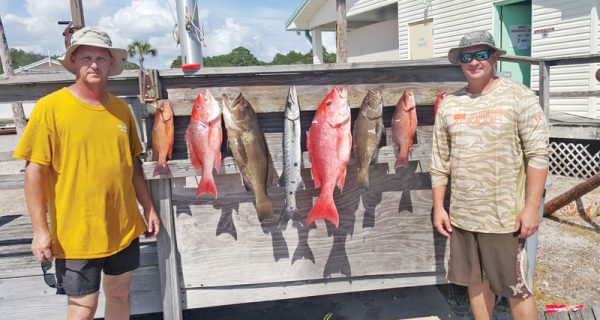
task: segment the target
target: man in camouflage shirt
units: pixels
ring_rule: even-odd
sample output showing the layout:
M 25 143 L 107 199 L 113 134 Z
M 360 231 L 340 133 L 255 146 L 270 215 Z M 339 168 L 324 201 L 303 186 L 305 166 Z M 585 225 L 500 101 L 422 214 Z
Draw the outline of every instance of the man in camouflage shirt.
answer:
M 528 274 L 528 263 L 524 245 L 526 239 L 537 231 L 539 225 L 541 200 L 547 175 L 549 148 L 549 130 L 544 114 L 534 93 L 525 86 L 496 76 L 495 67 L 498 57 L 506 53 L 496 47 L 493 37 L 486 30 L 467 33 L 461 40 L 459 46 L 450 50 L 448 54 L 449 62 L 460 65 L 467 81 L 467 86 L 448 96 L 442 102 L 436 115 L 433 138 L 431 174 L 434 212 L 433 223 L 439 233 L 450 238 L 450 257 L 447 277 L 450 282 L 468 287 L 470 303 L 475 319 L 492 319 L 495 295 L 508 297 L 514 319 L 537 319 L 536 301 L 532 297 L 532 275 Z M 449 177 L 451 182 L 451 194 L 449 214 L 443 206 Z

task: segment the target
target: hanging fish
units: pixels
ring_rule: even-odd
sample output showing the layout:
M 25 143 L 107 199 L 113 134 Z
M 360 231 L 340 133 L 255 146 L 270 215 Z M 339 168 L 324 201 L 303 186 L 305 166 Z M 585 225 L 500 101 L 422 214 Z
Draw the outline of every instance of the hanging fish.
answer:
M 223 94 L 223 113 L 228 139 L 228 144 L 234 159 L 240 170 L 246 189 L 254 191 L 255 197 L 255 205 L 259 221 L 262 221 L 274 218 L 271 200 L 269 198 L 267 192 L 267 187 L 272 184 L 273 179 L 276 175 L 271 157 L 265 139 L 264 135 L 255 113 L 251 105 L 240 93 L 235 100 L 230 101 L 226 94 Z
M 195 197 L 199 198 L 202 194 L 207 193 L 216 198 L 218 194 L 213 175 L 213 170 L 219 171 L 221 163 L 222 128 L 221 123 L 221 109 L 209 90 L 200 91 L 192 109 L 191 118 L 185 136 L 191 162 L 194 168 L 202 171 L 201 181 L 199 183 Z
M 321 192 L 315 204 L 308 215 L 306 224 L 310 224 L 315 221 L 321 219 L 332 222 L 337 228 L 339 221 L 338 211 L 334 203 L 333 194 L 336 184 L 341 191 L 344 187 L 346 172 L 346 166 L 350 157 L 352 145 L 350 110 L 346 88 L 340 90 L 335 86 L 317 109 L 307 136 L 307 147 L 312 163 L 312 172 L 315 188 L 321 187 Z
M 446 92 L 445 91 L 441 91 L 438 95 L 435 102 L 434 107 L 434 122 L 439 108 L 439 107 L 446 96 Z
M 411 91 L 404 91 L 397 104 L 392 120 L 392 135 L 396 159 L 395 168 L 403 167 L 404 168 L 408 167 L 408 156 L 412 148 L 414 136 L 416 132 L 417 124 L 416 105 L 414 95 Z
M 163 101 L 160 106 L 156 111 L 152 129 L 152 150 L 153 161 L 156 161 L 156 165 L 152 176 L 162 175 L 160 176 L 171 176 L 171 173 L 167 165 L 167 158 L 172 159 L 172 154 L 174 142 L 174 123 L 172 107 L 168 101 Z
M 285 110 L 284 128 L 283 137 L 283 169 L 279 184 L 284 187 L 286 199 L 284 208 L 279 220 L 279 228 L 284 229 L 289 219 L 294 218 L 297 222 L 298 210 L 296 203 L 296 191 L 299 189 L 304 189 L 304 183 L 301 175 L 302 163 L 301 133 L 300 110 L 295 86 L 291 86 L 289 90 Z
M 374 161 L 377 154 L 379 145 L 383 134 L 384 128 L 382 117 L 383 105 L 383 101 L 381 91 L 373 91 L 369 90 L 362 102 L 353 130 L 353 151 L 355 156 L 359 163 L 359 170 L 357 178 L 357 184 L 359 188 L 365 189 L 369 189 L 369 168 Z

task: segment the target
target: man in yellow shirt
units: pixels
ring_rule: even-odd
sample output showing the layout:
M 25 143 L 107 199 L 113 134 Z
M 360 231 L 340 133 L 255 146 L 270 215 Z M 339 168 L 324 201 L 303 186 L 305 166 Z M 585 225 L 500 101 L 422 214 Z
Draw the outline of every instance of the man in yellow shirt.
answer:
M 92 319 L 96 311 L 102 271 L 104 275 L 102 282 L 106 298 L 105 315 L 106 319 L 129 319 L 130 309 L 129 293 L 132 271 L 139 266 L 139 236 L 145 233 L 147 237 L 156 236 L 160 224 L 144 180 L 139 156 L 143 151 L 137 133 L 135 122 L 127 105 L 107 91 L 108 77 L 122 72 L 127 56 L 125 49 L 113 48 L 108 34 L 93 28 L 84 28 L 74 33 L 65 55 L 58 60 L 65 68 L 76 76 L 75 83 L 43 97 L 35 106 L 23 136 L 13 156 L 26 160 L 25 193 L 33 228 L 32 251 L 38 261 L 46 263 L 55 259 L 57 282 L 57 293 L 68 295 L 68 319 Z M 137 206 L 136 198 L 144 209 L 143 217 Z M 50 228 L 47 222 L 46 207 L 50 217 Z

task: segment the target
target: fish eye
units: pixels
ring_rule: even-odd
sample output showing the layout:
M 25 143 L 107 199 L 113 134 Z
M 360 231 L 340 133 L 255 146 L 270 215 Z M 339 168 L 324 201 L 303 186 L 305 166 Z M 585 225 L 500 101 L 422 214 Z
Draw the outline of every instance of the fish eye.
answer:
M 330 105 L 331 107 L 332 101 L 330 100 L 329 101 L 328 100 L 326 104 L 329 108 Z

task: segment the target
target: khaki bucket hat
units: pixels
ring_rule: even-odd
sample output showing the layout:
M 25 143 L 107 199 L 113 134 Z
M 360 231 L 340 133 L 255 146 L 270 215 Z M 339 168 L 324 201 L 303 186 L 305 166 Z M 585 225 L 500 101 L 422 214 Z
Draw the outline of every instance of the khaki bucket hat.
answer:
M 124 49 L 112 47 L 112 41 L 107 33 L 91 27 L 85 27 L 75 32 L 72 36 L 71 42 L 64 55 L 57 59 L 69 72 L 76 74 L 77 70 L 71 61 L 71 56 L 78 47 L 83 45 L 104 48 L 108 49 L 113 57 L 116 59 L 110 70 L 108 75 L 112 76 L 120 74 L 123 70 L 127 61 L 127 51 Z
M 448 53 L 448 60 L 453 64 L 459 64 L 459 58 L 460 50 L 469 47 L 480 45 L 485 45 L 496 51 L 500 52 L 500 56 L 506 54 L 506 51 L 496 47 L 495 42 L 492 35 L 486 31 L 481 30 L 468 33 L 461 38 L 459 45 L 460 46 L 450 49 Z

